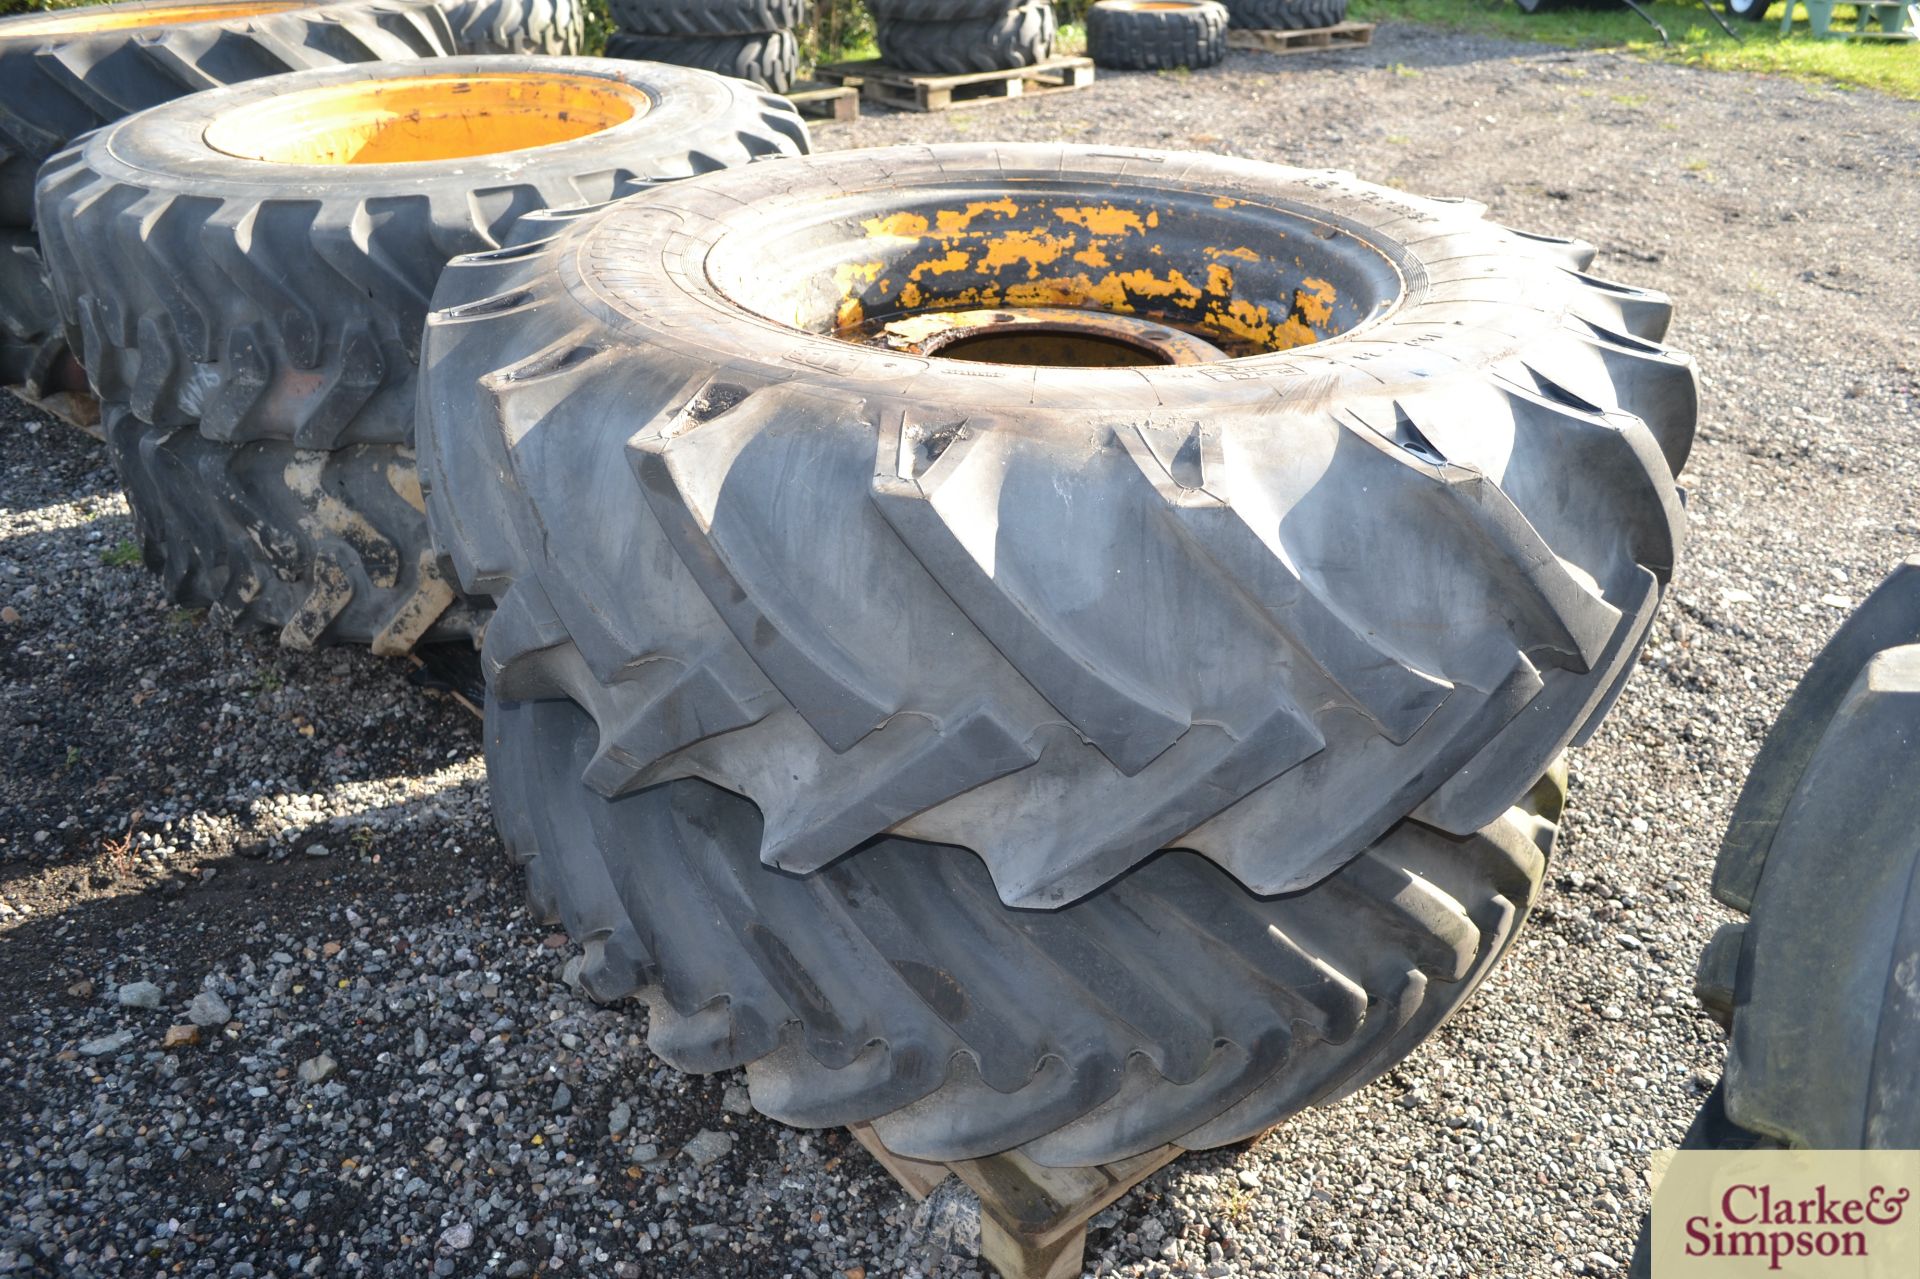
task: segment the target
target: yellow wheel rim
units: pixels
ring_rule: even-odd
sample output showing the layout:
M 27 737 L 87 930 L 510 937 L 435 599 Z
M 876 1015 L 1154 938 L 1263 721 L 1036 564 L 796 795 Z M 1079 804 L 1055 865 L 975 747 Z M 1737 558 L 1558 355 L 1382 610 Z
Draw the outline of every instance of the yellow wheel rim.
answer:
M 545 147 L 594 134 L 638 118 L 652 105 L 645 93 L 619 82 L 594 76 L 535 73 L 425 75 L 362 81 L 283 94 L 267 103 L 226 112 L 206 130 L 206 142 L 215 149 L 239 158 L 294 165 L 388 164 L 439 161 Z

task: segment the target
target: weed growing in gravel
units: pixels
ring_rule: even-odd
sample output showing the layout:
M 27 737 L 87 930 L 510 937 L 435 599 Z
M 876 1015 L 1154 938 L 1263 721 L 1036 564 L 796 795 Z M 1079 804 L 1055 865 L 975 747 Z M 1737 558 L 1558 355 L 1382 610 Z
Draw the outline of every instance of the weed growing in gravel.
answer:
M 1674 43 L 1664 47 L 1652 28 L 1625 6 L 1596 9 L 1570 8 L 1529 17 L 1507 0 L 1352 0 L 1350 17 L 1362 21 L 1401 20 L 1579 48 L 1621 48 L 1641 56 L 1715 69 L 1769 73 L 1869 87 L 1907 99 L 1920 100 L 1920 51 L 1905 43 L 1813 39 L 1803 27 L 1787 38 L 1778 34 L 1782 7 L 1776 3 L 1763 23 L 1735 22 L 1740 40 L 1731 39 L 1692 0 L 1647 0 L 1642 6 L 1664 26 Z M 1841 7 L 1835 26 L 1852 27 L 1852 6 Z
M 131 540 L 122 539 L 101 553 L 100 560 L 102 564 L 111 567 L 125 567 L 139 564 L 142 560 L 141 548 Z

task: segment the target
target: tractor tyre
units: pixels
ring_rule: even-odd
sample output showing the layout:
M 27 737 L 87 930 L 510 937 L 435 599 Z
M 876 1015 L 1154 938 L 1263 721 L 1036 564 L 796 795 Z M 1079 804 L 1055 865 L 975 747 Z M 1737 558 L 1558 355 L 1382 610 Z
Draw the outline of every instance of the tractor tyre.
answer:
M 805 19 L 809 0 L 610 0 L 609 11 L 616 28 L 629 35 L 681 37 L 726 36 L 796 30 Z
M 883 833 L 973 849 L 1008 905 L 1058 908 L 1168 846 L 1200 853 L 1262 895 L 1307 889 L 1409 817 L 1464 837 L 1496 821 L 1571 742 L 1592 731 L 1630 674 L 1683 537 L 1675 475 L 1690 447 L 1697 396 L 1692 362 L 1658 345 L 1671 309 L 1663 297 L 1585 275 L 1586 246 L 1508 233 L 1473 203 L 1422 199 L 1351 178 L 1217 157 L 1055 145 L 902 148 L 819 156 L 662 185 L 605 209 L 529 216 L 521 249 L 451 263 L 428 324 L 420 444 L 436 537 L 470 592 L 496 597 L 534 581 L 583 659 L 568 693 L 602 728 L 586 784 L 607 798 L 693 776 L 754 801 L 767 863 L 804 875 Z
M 797 39 L 789 30 L 715 37 L 668 37 L 622 34 L 609 38 L 607 50 L 608 57 L 664 63 L 694 68 L 753 83 L 779 94 L 790 90 L 798 74 L 799 50 Z
M 986 20 L 996 18 L 1021 5 L 1027 0 L 867 0 L 867 6 L 875 19 L 894 22 L 939 23 Z
M 283 645 L 303 650 L 337 642 L 370 645 L 379 656 L 400 656 L 423 642 L 478 639 L 484 608 L 462 599 L 441 571 L 431 546 L 413 450 L 402 445 L 355 445 L 334 451 L 306 450 L 282 441 L 231 445 L 207 440 L 191 428 L 156 429 L 120 408 L 110 406 L 103 417 L 109 451 L 133 509 L 146 563 L 160 572 L 174 602 L 215 609 L 234 624 L 278 630 Z
M 1259 30 L 1300 30 L 1330 27 L 1346 20 L 1349 0 L 1222 0 L 1230 12 L 1232 27 Z
M 159 428 L 191 426 L 221 441 L 285 440 L 307 449 L 408 442 L 412 436 L 420 338 L 430 297 L 445 261 L 456 254 L 497 248 L 521 215 L 544 206 L 608 200 L 648 183 L 806 149 L 806 131 L 789 104 L 738 83 L 678 68 L 605 59 L 461 58 L 324 69 L 201 93 L 109 125 L 49 164 L 40 183 L 41 237 L 65 323 L 100 398 Z
M 1721 927 L 1704 953 L 1695 987 L 1703 1003 L 1731 1028 L 1722 1085 L 1722 1145 L 1744 1137 L 1797 1149 L 1920 1149 L 1920 890 L 1920 835 L 1909 798 L 1920 784 L 1920 556 L 1905 561 L 1853 614 L 1818 657 L 1768 735 L 1735 809 L 1714 879 L 1715 896 L 1750 919 Z
M 889 1149 L 914 1158 L 953 1161 L 1017 1148 L 1044 1165 L 1109 1163 L 1171 1142 L 1194 1150 L 1242 1141 L 1306 1107 L 1346 1095 L 1401 1060 L 1453 1012 L 1493 966 L 1527 914 L 1546 864 L 1565 778 L 1547 783 L 1484 831 L 1462 839 L 1407 821 L 1315 887 L 1293 896 L 1257 898 L 1200 855 L 1164 852 L 1088 899 L 1051 913 L 1006 908 L 980 860 L 964 849 L 889 838 L 866 845 L 815 875 L 792 877 L 760 863 L 760 817 L 751 803 L 700 781 L 683 780 L 609 800 L 579 782 L 606 748 L 594 719 L 564 692 L 584 675 L 584 660 L 530 581 L 515 588 L 489 630 L 488 762 L 497 818 L 509 853 L 527 867 L 530 900 L 543 919 L 562 921 L 587 952 L 581 980 L 596 999 L 644 998 L 652 1050 L 675 1068 L 703 1073 L 745 1067 L 753 1105 L 777 1120 L 809 1128 L 870 1121 Z
M 135 112 L 213 87 L 315 67 L 444 56 L 454 51 L 447 21 L 431 0 L 295 0 L 265 5 L 256 0 L 137 0 L 0 19 L 0 225 L 29 226 L 34 222 L 34 177 L 44 162 L 82 135 Z
M 459 54 L 535 54 L 551 56 L 574 56 L 583 52 L 586 12 L 582 0 L 440 0 L 451 28 L 455 50 Z
M 1058 26 L 1051 3 L 1022 4 L 986 18 L 941 22 L 903 21 L 876 16 L 876 39 L 882 62 L 901 71 L 936 74 L 970 74 L 1014 69 L 1037 64 L 1052 56 Z
M 1197 69 L 1213 66 L 1226 59 L 1229 12 L 1216 0 L 1193 0 L 1189 3 L 1169 3 L 1165 0 L 1103 0 L 1087 11 L 1087 51 L 1099 67 L 1122 70 Z
M 0 227 L 0 388 L 20 387 L 33 399 L 43 398 L 53 387 L 54 378 L 68 351 L 60 318 L 39 253 L 37 239 L 31 231 Z

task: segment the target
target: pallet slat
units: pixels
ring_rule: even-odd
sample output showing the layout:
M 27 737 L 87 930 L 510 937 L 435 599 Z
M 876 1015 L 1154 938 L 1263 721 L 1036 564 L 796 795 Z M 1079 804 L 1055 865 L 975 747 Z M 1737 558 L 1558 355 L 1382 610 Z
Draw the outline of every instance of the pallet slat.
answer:
M 1364 47 L 1371 43 L 1376 24 L 1349 21 L 1322 28 L 1293 30 L 1233 29 L 1228 32 L 1228 48 L 1274 54 L 1281 54 Z
M 1131 1191 L 1155 1172 L 1186 1152 L 1172 1144 L 1114 1163 L 1091 1168 L 1049 1168 L 1015 1152 L 947 1163 L 911 1159 L 888 1150 L 868 1124 L 855 1124 L 848 1130 L 915 1200 L 923 1200 L 950 1175 L 959 1177 L 977 1196 L 982 1207 L 980 1255 L 1005 1279 L 1075 1279 L 1082 1273 L 1087 1223 L 1093 1216 Z
M 1092 83 L 1096 75 L 1094 64 L 1086 57 L 1056 57 L 1028 67 L 957 75 L 934 75 L 905 72 L 875 60 L 821 66 L 816 73 L 822 80 L 858 90 L 863 99 L 900 110 L 935 113 L 961 106 L 1012 100 L 1023 96 L 1080 88 Z
M 828 123 L 850 122 L 859 119 L 859 89 L 854 85 L 829 83 L 818 79 L 798 83 L 785 95 L 802 115 L 810 120 Z

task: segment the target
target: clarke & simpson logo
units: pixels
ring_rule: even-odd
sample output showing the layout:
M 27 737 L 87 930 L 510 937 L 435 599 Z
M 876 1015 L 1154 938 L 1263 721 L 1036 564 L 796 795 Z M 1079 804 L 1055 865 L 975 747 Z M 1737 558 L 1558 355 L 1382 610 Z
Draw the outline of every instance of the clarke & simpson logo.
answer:
M 1652 1227 L 1652 1272 L 1654 1279 L 1757 1279 L 1761 1276 L 1806 1276 L 1812 1279 L 1911 1279 L 1920 1273 L 1920 1211 L 1910 1201 L 1920 1181 L 1920 1152 L 1771 1151 L 1681 1151 L 1656 1161 Z

